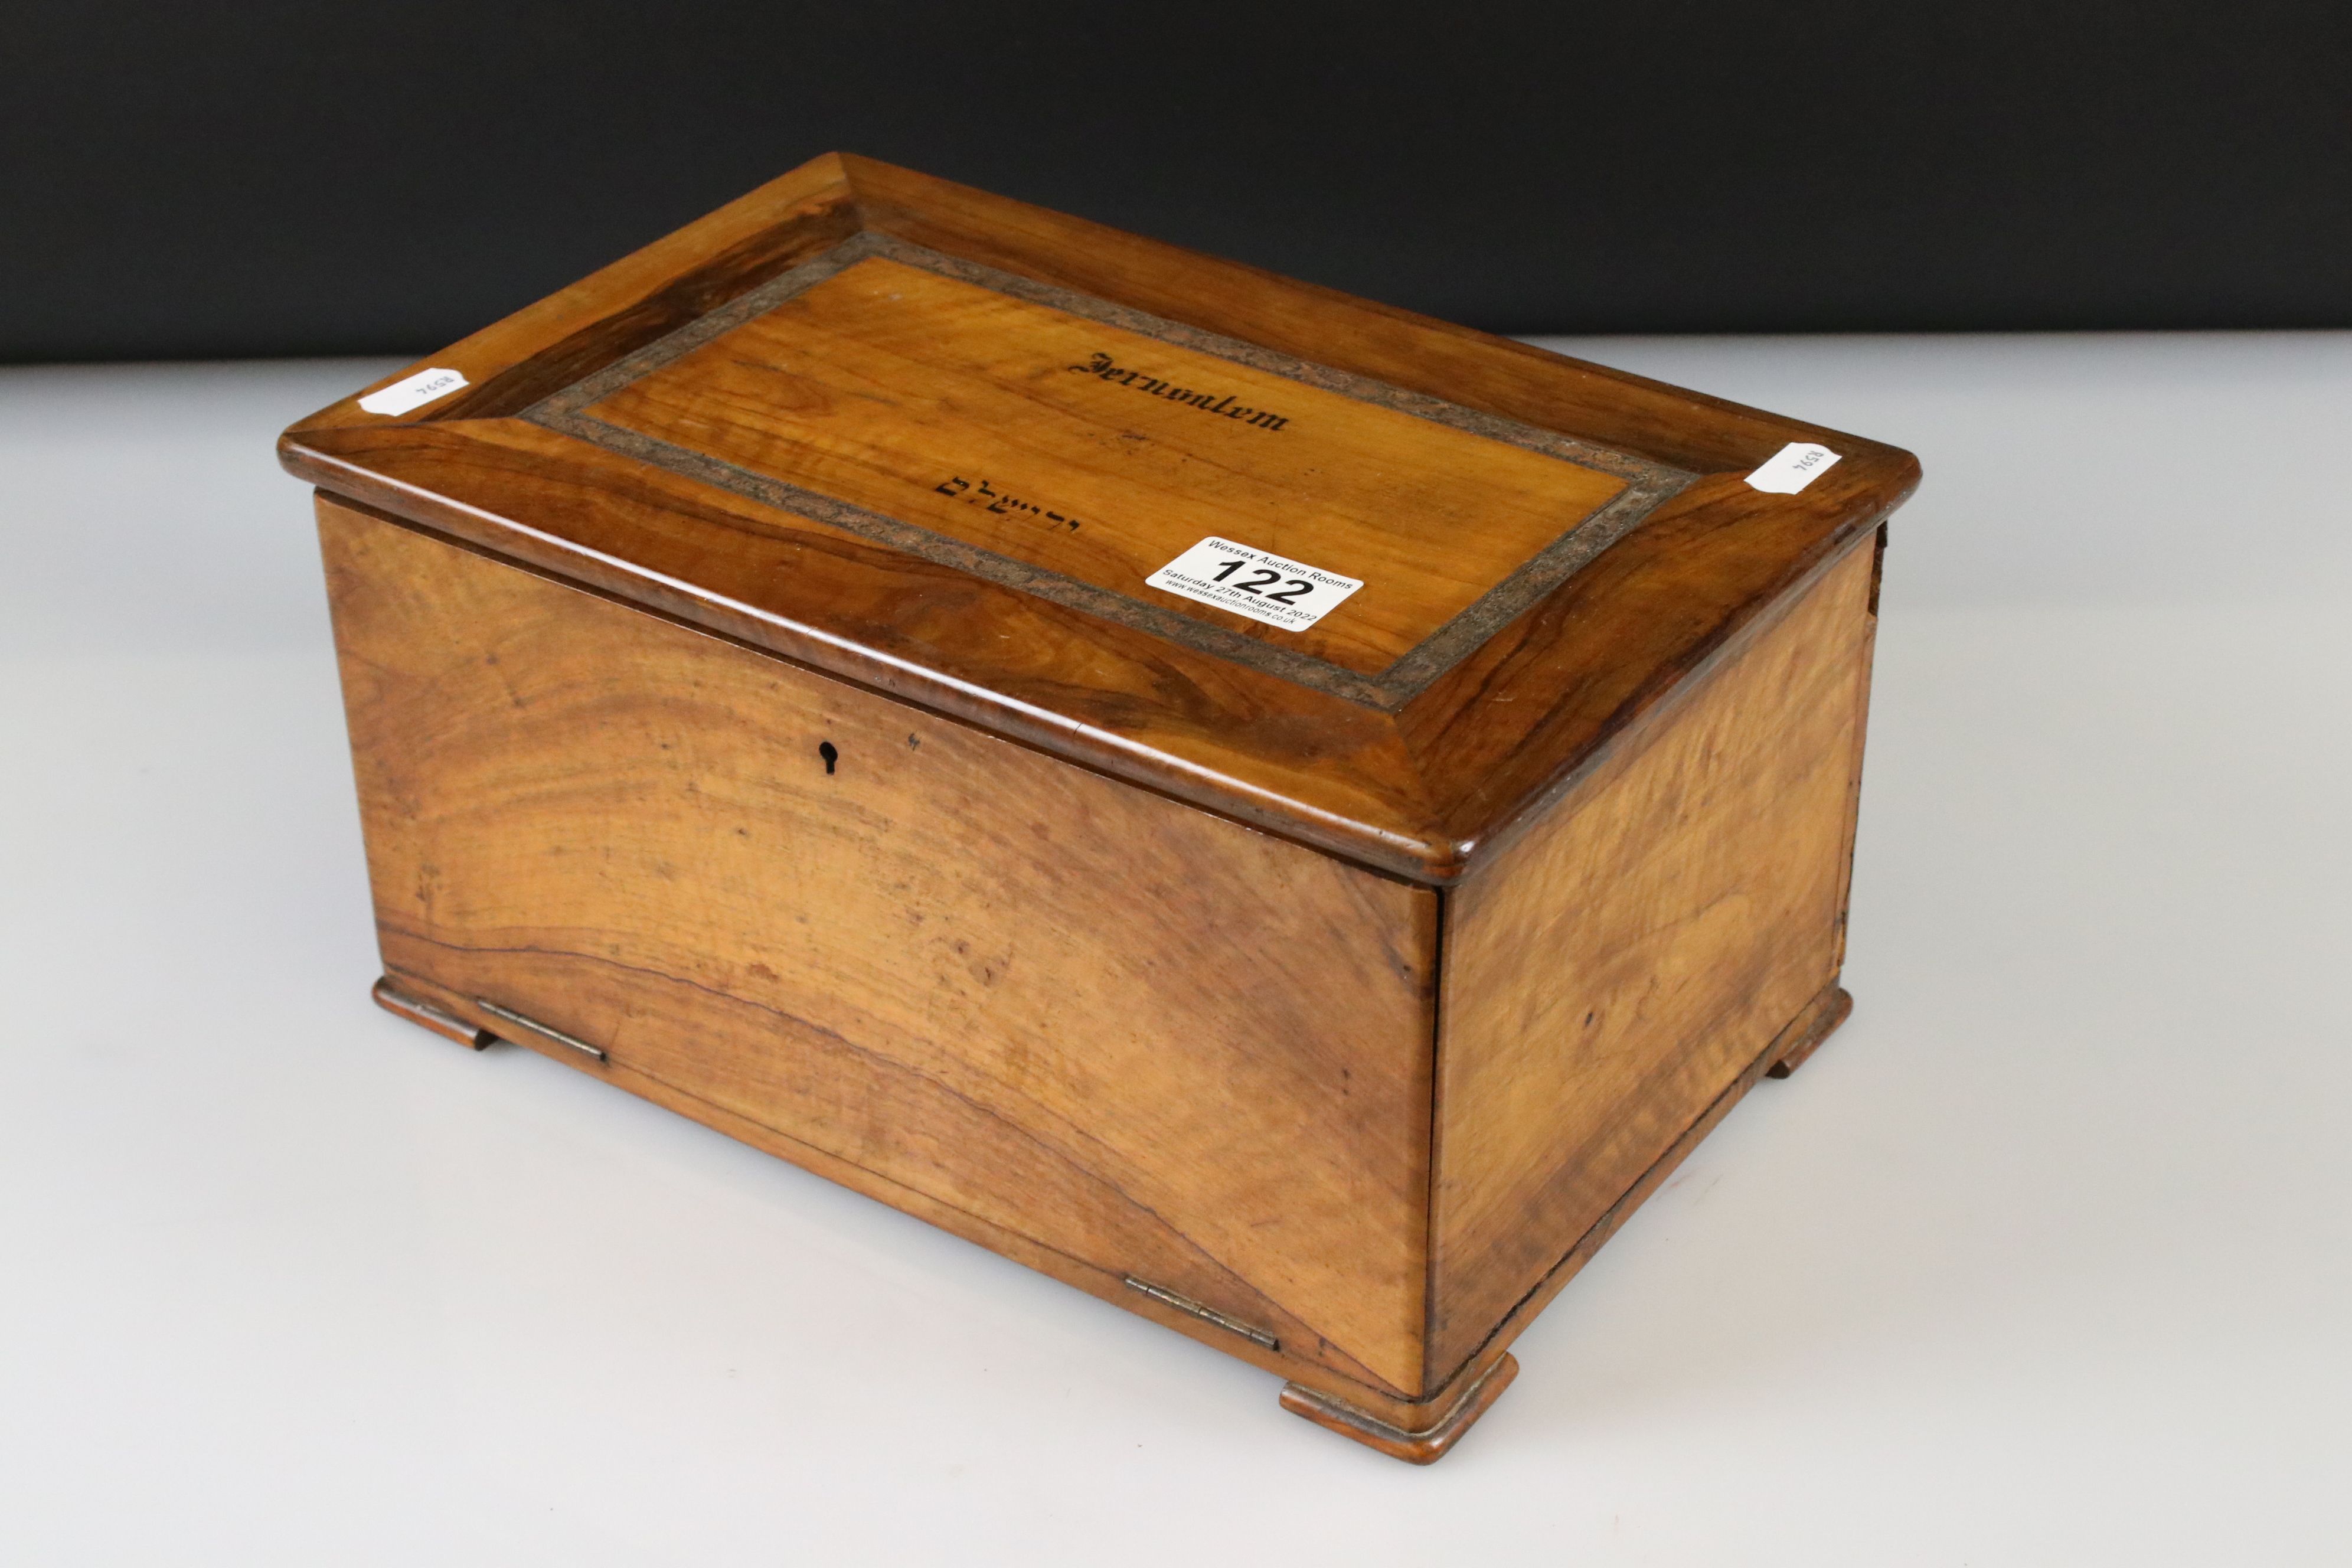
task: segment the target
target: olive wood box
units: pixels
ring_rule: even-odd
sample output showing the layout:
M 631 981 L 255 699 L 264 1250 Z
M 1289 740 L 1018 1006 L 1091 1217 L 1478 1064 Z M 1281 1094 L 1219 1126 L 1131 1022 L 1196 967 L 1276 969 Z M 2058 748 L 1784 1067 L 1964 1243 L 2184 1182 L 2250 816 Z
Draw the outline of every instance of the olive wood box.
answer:
M 381 945 L 384 1006 L 466 1044 L 530 1047 L 1276 1373 L 1287 1408 L 1401 1458 L 1435 1458 L 1504 1389 L 1512 1339 L 1754 1081 L 1802 1061 L 1849 1007 L 1839 980 L 1885 518 L 1917 482 L 1910 455 L 845 154 L 818 160 L 287 432 L 280 457 L 317 497 Z

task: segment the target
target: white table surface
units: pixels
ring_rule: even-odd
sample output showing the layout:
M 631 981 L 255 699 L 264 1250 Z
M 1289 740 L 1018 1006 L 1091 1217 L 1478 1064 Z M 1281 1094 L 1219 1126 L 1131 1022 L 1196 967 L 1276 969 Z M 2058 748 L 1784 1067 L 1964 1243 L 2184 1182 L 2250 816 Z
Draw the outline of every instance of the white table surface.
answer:
M 277 428 L 389 367 L 377 362 L 0 371 L 0 1563 L 14 1564 L 1056 1563 L 2264 1564 L 2352 1562 L 2352 1064 L 2346 777 L 2352 772 L 2352 335 L 1592 341 L 1588 356 L 1912 447 L 1929 474 L 1889 551 L 1847 970 L 1855 1017 L 1793 1080 L 1762 1084 L 1518 1342 L 1519 1382 L 1441 1466 L 1397 1466 L 1278 1411 L 1273 1378 L 524 1051 L 469 1054 L 380 1013 L 362 857 L 306 497 L 272 462 Z

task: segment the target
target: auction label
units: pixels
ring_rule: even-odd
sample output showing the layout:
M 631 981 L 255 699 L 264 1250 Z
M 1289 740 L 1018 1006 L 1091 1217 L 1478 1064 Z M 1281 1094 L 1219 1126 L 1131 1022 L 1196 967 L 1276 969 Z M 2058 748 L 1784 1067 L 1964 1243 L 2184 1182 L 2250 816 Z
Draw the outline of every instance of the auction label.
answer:
M 1841 460 L 1840 456 L 1823 446 L 1802 443 L 1790 443 L 1746 478 L 1747 484 L 1759 490 L 1782 494 L 1798 494 L 1829 468 Z
M 1147 584 L 1288 631 L 1305 630 L 1363 585 L 1360 582 L 1213 536 L 1202 540 L 1148 578 Z
M 376 415 L 392 416 L 403 415 L 468 384 L 461 372 L 437 368 L 426 370 L 358 400 L 362 409 Z

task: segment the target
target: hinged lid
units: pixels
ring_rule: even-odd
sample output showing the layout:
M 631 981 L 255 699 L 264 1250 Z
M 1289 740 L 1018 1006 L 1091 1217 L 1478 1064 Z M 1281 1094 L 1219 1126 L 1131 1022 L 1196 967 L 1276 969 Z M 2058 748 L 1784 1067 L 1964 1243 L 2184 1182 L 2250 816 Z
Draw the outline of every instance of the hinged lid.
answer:
M 1748 624 L 1898 504 L 1918 477 L 1910 456 L 857 158 L 826 156 L 286 433 L 285 466 L 335 494 L 1174 795 L 1412 879 L 1447 881 Z M 1794 442 L 1836 454 L 1781 494 L 1748 479 Z

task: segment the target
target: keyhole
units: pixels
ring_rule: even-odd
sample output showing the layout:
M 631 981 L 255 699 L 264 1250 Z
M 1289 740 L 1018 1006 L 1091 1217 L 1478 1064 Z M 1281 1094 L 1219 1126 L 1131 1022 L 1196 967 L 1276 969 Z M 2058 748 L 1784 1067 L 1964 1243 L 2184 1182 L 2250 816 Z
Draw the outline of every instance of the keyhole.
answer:
M 818 752 L 824 764 L 825 773 L 830 775 L 835 773 L 839 754 L 837 750 L 832 742 L 828 741 L 820 743 Z

